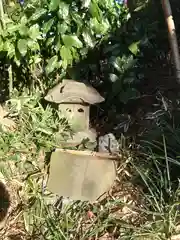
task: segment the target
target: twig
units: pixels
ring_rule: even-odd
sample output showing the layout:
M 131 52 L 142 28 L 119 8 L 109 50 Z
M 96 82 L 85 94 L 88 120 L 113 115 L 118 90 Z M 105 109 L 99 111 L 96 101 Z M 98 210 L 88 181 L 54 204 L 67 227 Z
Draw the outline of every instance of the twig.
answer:
M 177 79 L 177 80 L 180 85 L 180 58 L 178 45 L 176 33 L 175 26 L 172 14 L 171 6 L 169 0 L 161 0 L 161 2 L 164 13 L 166 20 L 168 30 L 169 40 L 171 47 L 173 59 L 175 66 L 175 72 Z

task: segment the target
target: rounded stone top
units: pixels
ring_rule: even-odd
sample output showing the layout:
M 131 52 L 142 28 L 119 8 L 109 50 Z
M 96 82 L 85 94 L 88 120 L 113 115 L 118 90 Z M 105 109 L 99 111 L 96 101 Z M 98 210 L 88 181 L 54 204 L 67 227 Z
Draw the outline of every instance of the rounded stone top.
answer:
M 93 87 L 82 82 L 78 82 L 73 80 L 68 80 L 64 79 L 63 81 L 50 90 L 46 96 L 45 95 L 45 100 L 56 103 L 60 104 L 63 103 L 83 103 L 94 104 L 102 102 L 105 100 L 97 91 L 97 90 L 93 88 Z

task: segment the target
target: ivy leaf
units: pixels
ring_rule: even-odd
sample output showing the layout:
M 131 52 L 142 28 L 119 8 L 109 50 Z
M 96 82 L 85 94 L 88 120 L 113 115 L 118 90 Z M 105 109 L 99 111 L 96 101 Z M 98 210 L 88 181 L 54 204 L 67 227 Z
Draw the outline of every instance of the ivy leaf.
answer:
M 54 22 L 54 18 L 51 19 L 43 24 L 43 33 L 47 33 L 51 28 Z
M 23 39 L 19 39 L 17 45 L 17 47 L 22 56 L 25 56 L 27 52 L 27 40 Z
M 41 34 L 39 30 L 39 26 L 40 25 L 36 24 L 32 26 L 31 26 L 29 30 L 29 36 L 30 38 L 35 40 L 36 39 L 40 39 L 41 38 Z
M 66 47 L 71 47 L 82 48 L 83 46 L 82 42 L 79 40 L 77 36 L 69 35 L 65 35 L 63 36 L 62 37 L 63 41 Z
M 51 11 L 55 11 L 58 7 L 60 3 L 60 0 L 51 0 L 51 1 L 49 5 L 49 10 Z
M 57 55 L 53 56 L 50 60 L 49 58 L 48 63 L 46 67 L 46 73 L 48 74 L 52 72 L 53 72 L 57 65 L 58 59 Z
M 58 15 L 60 19 L 66 19 L 68 17 L 69 13 L 69 5 L 65 3 L 62 1 L 61 0 L 59 7 Z
M 46 14 L 47 12 L 47 10 L 42 8 L 41 9 L 37 9 L 35 13 L 30 17 L 30 20 L 34 21 L 38 19 L 42 16 Z

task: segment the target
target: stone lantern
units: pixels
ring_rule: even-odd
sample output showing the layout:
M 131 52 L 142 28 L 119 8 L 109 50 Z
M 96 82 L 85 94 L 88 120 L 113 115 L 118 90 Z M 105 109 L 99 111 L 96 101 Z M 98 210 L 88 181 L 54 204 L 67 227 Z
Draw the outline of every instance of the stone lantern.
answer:
M 118 158 L 107 153 L 103 153 L 92 151 L 82 151 L 58 148 L 51 154 L 50 165 L 50 171 L 48 183 L 48 189 L 52 192 L 57 194 L 60 196 L 69 197 L 74 200 L 83 200 L 94 201 L 101 195 L 111 187 L 116 177 L 116 173 L 114 161 Z M 72 139 L 68 139 L 67 143 L 76 146 L 81 143 L 83 139 L 89 139 L 90 143 L 96 141 L 96 131 L 93 129 L 89 129 L 89 125 L 90 105 L 103 102 L 104 98 L 92 87 L 81 82 L 70 80 L 64 80 L 49 91 L 45 99 L 46 100 L 58 104 L 58 108 L 61 113 L 68 121 L 75 134 Z
M 99 103 L 104 101 L 104 99 L 94 88 L 83 83 L 72 80 L 63 80 L 63 81 L 50 90 L 44 100 L 58 104 L 58 108 L 62 115 L 64 117 L 67 119 L 74 133 L 73 139 L 69 139 L 67 142 L 72 144 L 74 142 L 80 143 L 84 138 L 89 138 L 89 140 L 94 141 L 96 140 L 96 135 L 95 130 L 89 128 L 90 105 Z

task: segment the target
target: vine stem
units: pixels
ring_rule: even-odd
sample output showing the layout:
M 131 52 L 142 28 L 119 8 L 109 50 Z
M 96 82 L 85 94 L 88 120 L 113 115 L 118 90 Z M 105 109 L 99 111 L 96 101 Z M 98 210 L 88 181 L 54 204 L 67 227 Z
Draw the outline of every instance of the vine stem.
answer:
M 172 55 L 175 66 L 175 72 L 178 83 L 180 84 L 180 58 L 178 44 L 177 39 L 175 26 L 172 14 L 171 6 L 169 0 L 161 0 L 161 2 L 163 10 L 165 17 L 168 30 L 169 40 L 172 52 Z

